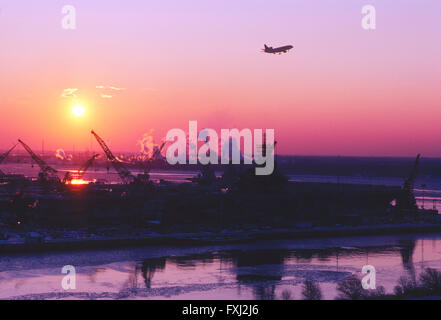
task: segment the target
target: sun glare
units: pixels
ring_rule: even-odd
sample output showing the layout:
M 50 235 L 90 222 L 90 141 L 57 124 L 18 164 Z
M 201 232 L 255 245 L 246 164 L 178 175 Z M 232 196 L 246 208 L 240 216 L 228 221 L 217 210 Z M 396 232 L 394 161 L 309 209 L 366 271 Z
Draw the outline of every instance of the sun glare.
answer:
M 81 105 L 75 105 L 72 109 L 72 111 L 73 115 L 77 117 L 81 117 L 83 116 L 85 112 L 85 108 Z
M 73 185 L 81 185 L 88 184 L 88 181 L 86 181 L 82 179 L 72 179 L 70 183 Z

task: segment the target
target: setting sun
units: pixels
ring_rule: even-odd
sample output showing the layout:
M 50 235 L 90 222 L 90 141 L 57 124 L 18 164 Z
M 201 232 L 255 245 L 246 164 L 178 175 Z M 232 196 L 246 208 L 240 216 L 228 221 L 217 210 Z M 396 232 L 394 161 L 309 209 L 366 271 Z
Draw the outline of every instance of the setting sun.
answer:
M 86 181 L 82 179 L 72 179 L 70 182 L 70 184 L 75 185 L 81 185 L 88 184 L 88 181 Z
M 72 113 L 77 117 L 79 117 L 83 116 L 85 112 L 85 108 L 83 106 L 79 105 L 75 105 L 72 109 Z

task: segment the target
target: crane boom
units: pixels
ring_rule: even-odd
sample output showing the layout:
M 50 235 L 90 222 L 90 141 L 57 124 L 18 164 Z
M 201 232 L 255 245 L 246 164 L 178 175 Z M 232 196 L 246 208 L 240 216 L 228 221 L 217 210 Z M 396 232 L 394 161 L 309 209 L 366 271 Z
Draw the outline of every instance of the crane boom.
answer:
M 81 179 L 84 174 L 89 168 L 93 163 L 96 158 L 99 157 L 99 154 L 94 154 L 78 171 L 78 177 Z
M 16 143 L 15 145 L 8 150 L 8 151 L 1 155 L 0 156 L 0 163 L 2 163 L 8 156 L 17 145 Z
M 8 151 L 1 155 L 0 156 L 0 163 L 2 163 L 12 151 L 16 146 L 18 144 L 15 144 L 15 145 L 8 150 Z M 0 176 L 4 176 L 6 175 L 1 169 L 0 172 Z
M 63 183 L 68 184 L 72 182 L 72 180 L 81 180 L 84 174 L 92 164 L 94 161 L 99 155 L 100 154 L 94 154 L 91 158 L 86 161 L 78 170 L 76 173 L 70 172 L 71 171 L 66 172 L 65 176 L 63 180 Z
M 30 155 L 33 160 L 38 164 L 42 172 L 47 174 L 51 174 L 55 175 L 58 171 L 51 167 L 40 157 L 33 152 L 32 149 L 21 140 L 19 139 L 18 141 L 25 149 Z
M 415 180 L 417 175 L 420 157 L 420 154 L 418 154 L 415 160 L 414 165 L 407 179 L 404 184 L 403 188 L 405 192 L 409 193 L 413 193 L 414 185 Z
M 128 183 L 132 182 L 136 179 L 135 178 L 130 172 L 112 153 L 102 138 L 99 136 L 92 130 L 91 132 L 94 136 L 106 155 L 108 160 L 111 162 L 114 168 L 117 172 L 123 182 L 124 183 Z
M 420 154 L 418 154 L 414 162 L 413 168 L 410 172 L 408 177 L 405 181 L 403 186 L 401 195 L 397 199 L 397 206 L 403 210 L 408 211 L 413 211 L 417 210 L 416 200 L 414 196 L 414 187 L 415 181 L 417 174 L 420 157 Z

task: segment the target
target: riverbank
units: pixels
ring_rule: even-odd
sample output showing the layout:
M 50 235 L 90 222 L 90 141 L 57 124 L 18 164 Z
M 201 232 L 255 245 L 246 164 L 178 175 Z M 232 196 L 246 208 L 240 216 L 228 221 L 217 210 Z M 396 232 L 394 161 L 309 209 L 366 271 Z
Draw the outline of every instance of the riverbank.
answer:
M 222 230 L 218 232 L 191 232 L 160 233 L 142 230 L 133 230 L 124 234 L 112 235 L 109 229 L 94 233 L 62 230 L 58 231 L 50 230 L 37 230 L 25 233 L 3 232 L 3 240 L 0 240 L 0 252 L 5 253 L 38 252 L 101 249 L 113 249 L 129 247 L 167 245 L 171 245 L 179 247 L 218 244 L 247 243 L 260 240 L 282 240 L 316 238 L 380 235 L 441 232 L 441 223 L 422 223 L 384 224 L 380 225 L 358 226 L 310 227 L 275 228 L 257 228 L 249 230 L 238 229 L 232 230 Z

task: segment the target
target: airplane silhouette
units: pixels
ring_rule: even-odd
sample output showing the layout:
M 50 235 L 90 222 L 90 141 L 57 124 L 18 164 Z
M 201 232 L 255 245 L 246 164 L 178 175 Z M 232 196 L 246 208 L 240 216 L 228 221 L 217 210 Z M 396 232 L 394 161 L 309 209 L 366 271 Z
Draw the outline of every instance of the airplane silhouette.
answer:
M 275 48 L 271 47 L 268 47 L 265 43 L 264 47 L 263 52 L 273 54 L 279 53 L 278 54 L 286 53 L 290 50 L 294 48 L 292 47 L 294 46 L 290 45 Z

